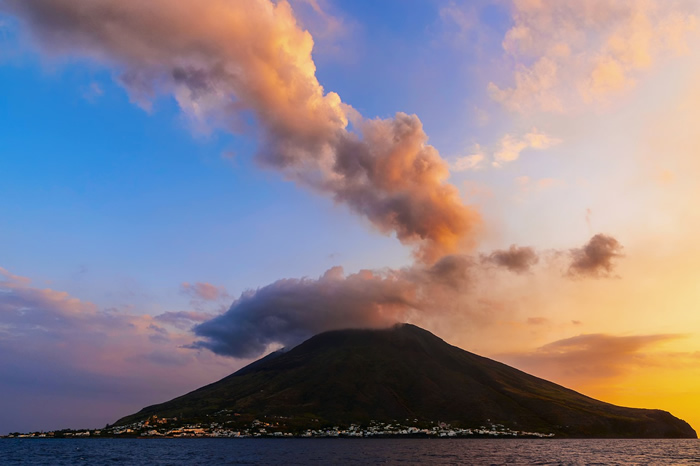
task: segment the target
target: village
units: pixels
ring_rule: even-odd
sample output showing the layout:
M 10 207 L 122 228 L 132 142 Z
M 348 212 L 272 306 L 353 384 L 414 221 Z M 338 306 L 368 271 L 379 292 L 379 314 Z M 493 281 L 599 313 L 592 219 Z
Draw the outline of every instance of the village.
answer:
M 418 427 L 417 418 L 414 426 L 407 423 L 370 421 L 367 425 L 353 424 L 342 426 L 308 428 L 290 428 L 291 423 L 279 422 L 287 418 L 279 417 L 255 419 L 245 426 L 235 420 L 226 421 L 219 419 L 209 422 L 187 422 L 176 417 L 170 418 L 153 416 L 146 420 L 119 426 L 107 426 L 102 429 L 91 429 L 79 430 L 65 429 L 46 432 L 12 433 L 1 438 L 230 438 L 376 438 L 403 437 L 452 438 L 480 437 L 505 438 L 552 438 L 555 434 L 512 430 L 500 424 L 470 428 L 455 427 L 443 422 L 431 423 Z

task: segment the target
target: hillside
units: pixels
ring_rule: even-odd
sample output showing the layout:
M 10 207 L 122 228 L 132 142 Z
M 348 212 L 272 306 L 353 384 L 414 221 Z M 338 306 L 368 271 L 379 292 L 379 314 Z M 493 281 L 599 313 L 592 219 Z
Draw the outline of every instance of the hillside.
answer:
M 514 429 L 554 433 L 558 436 L 579 437 L 696 438 L 696 433 L 688 424 L 661 410 L 625 408 L 598 401 L 563 387 L 450 345 L 429 332 L 413 325 L 404 324 L 383 330 L 347 330 L 326 332 L 315 336 L 285 353 L 274 353 L 219 381 L 167 402 L 147 407 L 135 414 L 120 419 L 116 424 L 126 424 L 157 415 L 161 417 L 192 417 L 227 410 L 259 416 L 278 416 L 315 419 L 331 423 L 342 423 L 412 419 L 447 422 L 467 427 L 497 423 Z

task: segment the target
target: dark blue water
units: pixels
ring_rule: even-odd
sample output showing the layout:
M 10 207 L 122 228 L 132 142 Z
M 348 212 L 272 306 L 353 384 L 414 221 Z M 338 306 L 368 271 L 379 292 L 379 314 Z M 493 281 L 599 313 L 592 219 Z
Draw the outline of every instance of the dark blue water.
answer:
M 575 465 L 648 464 L 652 465 L 689 464 L 700 464 L 700 440 L 591 440 L 439 439 L 1 439 L 0 444 L 0 462 L 1 466 L 22 464 L 43 465 L 104 464 L 154 465 L 281 464 L 289 465 L 316 464 L 529 464 L 571 464 Z

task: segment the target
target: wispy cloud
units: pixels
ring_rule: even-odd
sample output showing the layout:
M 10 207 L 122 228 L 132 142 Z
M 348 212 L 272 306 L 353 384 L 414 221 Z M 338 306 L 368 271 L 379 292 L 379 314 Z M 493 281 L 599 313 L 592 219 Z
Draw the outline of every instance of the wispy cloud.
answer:
M 512 162 L 519 159 L 522 152 L 528 149 L 539 149 L 537 150 L 547 149 L 560 143 L 560 139 L 552 137 L 535 129 L 519 137 L 507 134 L 500 141 L 499 147 L 495 152 L 493 156 L 493 166 L 500 167 L 507 163 Z
M 475 170 L 481 167 L 482 163 L 485 159 L 485 154 L 479 152 L 457 158 L 451 167 L 451 171 L 458 172 L 471 170 Z M 477 145 L 477 150 L 480 149 Z
M 530 131 L 520 135 L 506 134 L 493 146 L 489 148 L 483 147 L 477 143 L 466 155 L 456 158 L 450 167 L 452 172 L 460 172 L 480 169 L 484 167 L 486 161 L 490 159 L 493 167 L 500 168 L 519 159 L 524 151 L 531 150 L 545 150 L 560 144 L 562 140 L 547 134 L 534 128 Z
M 180 286 L 181 292 L 194 298 L 195 299 L 205 301 L 216 301 L 222 299 L 228 298 L 229 296 L 224 287 L 214 285 L 204 282 L 198 282 L 191 284 L 187 282 L 183 282 Z
M 9 429 L 37 429 L 90 426 L 99 427 L 148 404 L 180 394 L 210 380 L 213 374 L 225 375 L 231 369 L 220 364 L 214 355 L 183 348 L 191 339 L 181 323 L 188 319 L 191 325 L 208 317 L 195 313 L 168 313 L 155 317 L 116 310 L 102 310 L 92 303 L 84 301 L 65 292 L 32 286 L 31 279 L 14 275 L 0 267 L 0 393 L 4 394 L 0 402 L 0 433 Z M 172 366 L 176 365 L 181 369 L 173 373 Z M 46 406 L 52 406 L 51 413 L 46 413 Z
M 597 380 L 617 376 L 634 367 L 657 364 L 659 360 L 649 353 L 656 345 L 684 338 L 682 334 L 658 334 L 631 336 L 619 336 L 603 334 L 583 334 L 576 336 L 551 342 L 533 351 L 524 353 L 499 355 L 499 359 L 524 370 L 551 379 L 564 380 L 570 383 Z
M 632 88 L 638 76 L 654 65 L 665 54 L 682 54 L 689 50 L 689 42 L 698 31 L 698 5 L 694 2 L 649 0 L 629 2 L 610 0 L 599 0 L 584 2 L 544 1 L 517 1 L 512 4 L 514 23 L 503 39 L 503 50 L 515 64 L 512 84 L 489 83 L 488 90 L 492 98 L 511 110 L 523 113 L 538 111 L 560 113 L 568 112 L 587 103 L 599 101 Z
M 83 98 L 92 103 L 96 102 L 99 98 L 103 96 L 104 92 L 103 87 L 98 83 L 93 81 L 84 89 L 82 94 Z

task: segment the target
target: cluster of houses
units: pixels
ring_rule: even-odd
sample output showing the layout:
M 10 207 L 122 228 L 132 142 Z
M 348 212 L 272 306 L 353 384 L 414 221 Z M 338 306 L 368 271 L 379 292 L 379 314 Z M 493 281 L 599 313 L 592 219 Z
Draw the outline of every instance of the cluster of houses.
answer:
M 121 426 L 106 427 L 99 430 L 81 430 L 77 431 L 67 430 L 21 434 L 17 433 L 5 436 L 11 438 L 57 438 L 114 437 L 185 438 L 259 438 L 292 437 L 303 438 L 356 437 L 391 437 L 404 436 L 449 438 L 472 437 L 514 437 L 545 438 L 554 437 L 552 433 L 516 431 L 499 424 L 493 424 L 489 427 L 483 426 L 476 428 L 457 428 L 445 423 L 435 423 L 427 427 L 418 427 L 397 422 L 389 423 L 374 421 L 365 426 L 357 425 L 310 428 L 293 431 L 278 422 L 255 419 L 248 425 L 226 425 L 234 422 L 183 423 L 176 418 L 161 418 L 153 416 L 147 420 Z
M 405 426 L 398 424 L 390 424 L 374 423 L 364 428 L 353 425 L 346 429 L 334 428 L 317 430 L 307 429 L 297 437 L 386 437 L 403 436 L 455 438 L 462 437 L 534 437 L 543 438 L 552 437 L 555 435 L 531 432 L 516 431 L 494 426 L 490 428 L 482 427 L 474 429 L 466 428 L 454 428 L 448 425 L 436 426 L 429 428 L 420 428 L 413 426 Z

